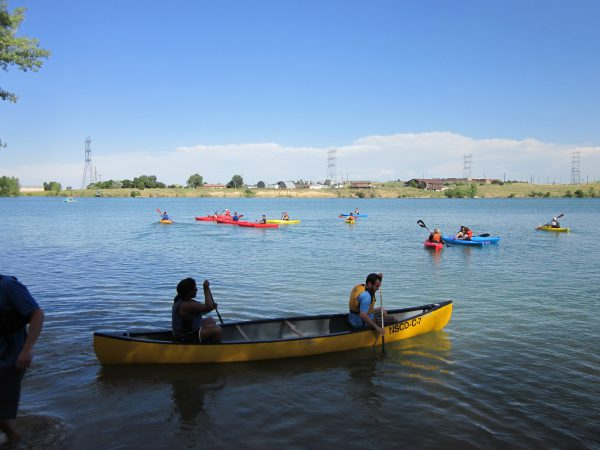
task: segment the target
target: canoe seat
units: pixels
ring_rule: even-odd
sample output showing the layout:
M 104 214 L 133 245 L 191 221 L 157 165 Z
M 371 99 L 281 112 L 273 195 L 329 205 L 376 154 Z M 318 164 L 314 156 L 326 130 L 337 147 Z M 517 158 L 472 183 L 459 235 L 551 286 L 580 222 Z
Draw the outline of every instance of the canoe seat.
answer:
M 284 321 L 284 322 L 293 332 L 299 336 L 304 336 L 304 334 L 299 330 L 298 330 L 296 326 L 295 326 L 287 320 Z

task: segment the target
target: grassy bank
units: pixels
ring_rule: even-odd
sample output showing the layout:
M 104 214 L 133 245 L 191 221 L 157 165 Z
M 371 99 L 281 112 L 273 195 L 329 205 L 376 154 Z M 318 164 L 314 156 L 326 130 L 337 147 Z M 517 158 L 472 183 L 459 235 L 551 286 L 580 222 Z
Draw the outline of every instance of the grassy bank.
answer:
M 306 189 L 288 189 L 284 190 L 266 189 L 207 189 L 201 188 L 195 189 L 177 188 L 155 189 L 103 189 L 98 191 L 104 197 L 167 197 L 199 198 L 203 197 L 226 198 L 242 198 L 246 197 L 267 198 L 424 198 L 446 198 L 448 194 L 444 191 L 428 191 L 416 188 L 404 187 L 402 183 L 392 182 L 376 184 L 370 189 L 352 189 L 348 188 L 312 190 Z M 517 198 L 540 197 L 550 198 L 567 197 L 600 197 L 600 183 L 595 183 L 576 185 L 532 185 L 528 183 L 506 183 L 502 185 L 496 184 L 475 185 L 475 198 Z M 57 194 L 50 192 L 32 192 L 22 193 L 23 196 L 56 196 L 95 197 L 97 191 L 93 189 L 61 191 Z M 449 188 L 459 191 L 463 187 L 459 186 Z

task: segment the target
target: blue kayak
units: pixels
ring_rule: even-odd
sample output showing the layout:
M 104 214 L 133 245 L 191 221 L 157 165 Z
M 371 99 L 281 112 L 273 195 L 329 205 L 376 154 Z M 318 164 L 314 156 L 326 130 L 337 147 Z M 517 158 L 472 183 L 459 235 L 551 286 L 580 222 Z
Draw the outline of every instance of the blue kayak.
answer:
M 458 245 L 471 246 L 482 247 L 485 243 L 481 241 L 475 241 L 473 237 L 472 240 L 468 240 L 456 239 L 452 236 L 443 236 L 443 240 L 448 244 L 453 245 Z M 481 238 L 484 239 L 486 238 Z
M 485 244 L 496 244 L 500 241 L 500 237 L 498 236 L 489 236 L 487 237 L 473 236 L 471 240 L 472 241 L 478 242 L 482 242 Z
M 368 217 L 368 215 L 366 214 L 353 214 L 354 217 Z M 349 217 L 350 214 L 340 214 L 341 217 Z

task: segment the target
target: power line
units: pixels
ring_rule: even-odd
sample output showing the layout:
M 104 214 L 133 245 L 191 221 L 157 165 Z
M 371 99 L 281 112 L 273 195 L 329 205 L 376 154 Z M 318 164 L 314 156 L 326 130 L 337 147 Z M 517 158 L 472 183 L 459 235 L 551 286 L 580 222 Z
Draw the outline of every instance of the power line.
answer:
M 575 150 L 572 154 L 572 162 L 571 173 L 570 184 L 576 184 L 576 185 L 581 183 L 580 168 L 580 152 Z
M 94 178 L 91 160 L 91 140 L 88 136 L 85 141 L 85 161 L 83 174 L 82 185 L 82 189 L 86 189 L 89 184 L 94 184 Z
M 327 174 L 326 181 L 329 180 L 332 186 L 334 182 L 336 177 L 336 169 L 337 151 L 334 147 L 328 150 L 327 170 Z

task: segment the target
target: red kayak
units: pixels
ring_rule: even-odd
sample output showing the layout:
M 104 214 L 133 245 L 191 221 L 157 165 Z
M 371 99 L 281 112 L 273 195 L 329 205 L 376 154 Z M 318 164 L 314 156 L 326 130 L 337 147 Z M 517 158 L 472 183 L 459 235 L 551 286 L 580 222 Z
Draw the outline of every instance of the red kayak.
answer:
M 212 216 L 201 216 L 203 217 L 196 216 L 195 219 L 197 221 L 215 221 L 216 219 Z
M 222 218 L 220 217 L 216 219 L 217 224 L 218 223 L 223 224 L 237 225 L 239 222 L 240 221 L 235 221 L 229 218 Z
M 444 244 L 435 242 L 432 242 L 428 240 L 426 240 L 424 241 L 424 245 L 426 248 L 430 248 L 436 250 L 441 250 L 444 246 Z
M 239 222 L 238 225 L 243 227 L 264 228 L 277 228 L 280 226 L 277 224 L 272 224 L 266 223 L 268 224 L 263 224 L 255 222 Z

